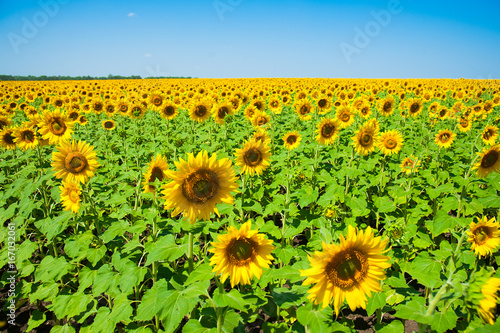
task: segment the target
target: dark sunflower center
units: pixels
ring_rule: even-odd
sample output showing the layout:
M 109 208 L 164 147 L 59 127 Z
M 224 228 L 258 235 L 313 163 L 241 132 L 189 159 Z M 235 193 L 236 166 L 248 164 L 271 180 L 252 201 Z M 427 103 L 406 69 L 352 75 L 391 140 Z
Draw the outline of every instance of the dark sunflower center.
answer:
M 103 107 L 103 105 L 101 103 L 97 102 L 93 104 L 94 110 L 99 111 L 101 111 Z
M 474 233 L 475 239 L 477 244 L 480 245 L 484 244 L 490 237 L 492 237 L 491 233 L 490 228 L 489 228 L 485 226 L 480 226 Z
M 447 133 L 445 133 L 441 135 L 440 140 L 441 142 L 445 143 L 449 141 L 450 137 L 451 136 Z
M 343 289 L 350 288 L 364 280 L 368 270 L 368 261 L 365 255 L 357 250 L 354 249 L 342 251 L 335 255 L 325 268 L 325 273 L 332 284 Z
M 410 111 L 411 113 L 415 113 L 419 111 L 420 107 L 421 106 L 417 103 L 413 103 L 410 107 Z
M 300 114 L 304 115 L 310 113 L 310 109 L 307 105 L 303 105 L 302 107 L 301 105 L 300 111 L 299 109 Z
M 257 124 L 260 126 L 265 125 L 267 123 L 267 119 L 265 117 L 261 116 L 260 116 L 257 121 Z
M 366 115 L 367 114 L 369 109 L 367 108 L 369 107 L 364 107 L 362 108 L 361 108 L 360 112 L 364 115 Z
M 7 126 L 7 123 L 4 121 L 0 120 L 0 129 L 2 129 Z
M 3 141 L 9 145 L 13 145 L 15 144 L 14 142 L 14 138 L 12 134 L 13 133 L 6 132 L 8 133 L 5 133 L 3 137 Z
M 481 167 L 484 168 L 488 168 L 494 166 L 497 162 L 499 158 L 499 152 L 495 150 L 492 150 L 490 151 L 484 155 L 481 161 Z
M 60 119 L 55 118 L 50 124 L 50 129 L 52 133 L 59 136 L 64 134 L 66 130 L 66 126 L 64 122 Z
M 296 143 L 297 139 L 297 136 L 293 135 L 291 135 L 287 137 L 287 142 L 288 144 L 292 144 Z
M 161 168 L 157 167 L 152 168 L 151 175 L 148 182 L 152 183 L 156 181 L 157 180 L 162 181 L 164 178 L 164 174 Z
M 335 131 L 335 126 L 331 124 L 326 124 L 322 126 L 321 131 L 321 136 L 325 138 L 329 138 L 332 137 Z
M 34 142 L 35 138 L 35 135 L 33 131 L 29 130 L 25 131 L 24 130 L 21 134 L 23 141 L 31 143 Z
M 79 121 L 81 124 L 85 124 L 87 122 L 87 118 L 85 116 L 81 116 L 79 119 Z
M 65 161 L 65 166 L 68 171 L 74 174 L 78 174 L 81 173 L 87 168 L 88 164 L 86 157 L 79 152 L 71 152 L 66 156 Z
M 405 161 L 403 165 L 403 167 L 410 168 L 411 168 L 413 163 L 410 161 Z
M 371 144 L 372 140 L 372 135 L 369 133 L 364 133 L 361 138 L 360 143 L 361 145 L 366 146 Z
M 254 105 L 257 109 L 262 110 L 263 108 L 263 103 L 259 101 L 257 102 L 255 102 Z
M 252 167 L 260 164 L 262 160 L 262 154 L 258 149 L 254 148 L 251 148 L 245 152 L 244 157 L 245 164 Z
M 254 252 L 254 243 L 246 238 L 236 240 L 229 250 L 229 254 L 230 260 L 234 263 L 241 263 L 251 258 Z
M 321 99 L 318 101 L 318 105 L 320 108 L 324 108 L 327 104 L 327 100 L 325 99 Z
M 163 101 L 161 97 L 155 97 L 153 100 L 153 104 L 156 106 L 160 106 L 161 105 Z
M 390 138 L 386 140 L 385 148 L 386 147 L 388 149 L 393 149 L 397 146 L 397 142 L 394 139 Z
M 106 107 L 106 111 L 109 113 L 112 113 L 114 111 L 114 107 L 113 105 L 109 105 Z
M 343 114 L 342 112 L 340 119 L 344 122 L 346 122 L 350 120 L 350 116 L 349 114 L 344 112 Z
M 184 181 L 182 187 L 183 196 L 189 201 L 195 203 L 203 203 L 209 200 L 217 194 L 219 187 L 219 180 L 217 176 L 213 171 L 201 169 L 189 175 Z
M 224 119 L 227 114 L 229 114 L 229 111 L 227 107 L 225 106 L 223 106 L 218 109 L 218 116 L 220 119 Z
M 486 140 L 490 139 L 494 134 L 492 130 L 490 129 L 484 133 L 483 138 Z
M 56 100 L 55 104 L 57 107 L 61 107 L 63 103 L 62 100 Z
M 104 126 L 106 129 L 110 129 L 114 128 L 114 123 L 110 121 L 106 121 L 104 124 Z
M 277 108 L 279 104 L 277 101 L 273 101 L 272 100 L 271 105 L 273 108 Z
M 439 115 L 440 113 L 440 117 L 445 117 L 447 113 L 447 110 L 445 109 L 441 109 Z
M 195 115 L 199 117 L 203 117 L 205 116 L 207 112 L 207 108 L 203 105 L 197 105 L 195 109 Z
M 128 111 L 128 106 L 124 104 L 123 104 L 121 105 L 120 106 L 120 112 L 125 113 Z
M 383 110 L 386 112 L 389 112 L 392 108 L 392 103 L 388 101 L 386 102 L 385 102 L 383 106 Z

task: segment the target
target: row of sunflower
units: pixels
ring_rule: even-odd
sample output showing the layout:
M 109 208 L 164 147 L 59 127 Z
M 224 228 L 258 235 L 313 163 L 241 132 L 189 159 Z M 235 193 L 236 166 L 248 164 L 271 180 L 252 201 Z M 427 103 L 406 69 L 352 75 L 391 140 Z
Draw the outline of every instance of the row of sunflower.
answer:
M 437 81 L 406 84 L 402 81 L 332 83 L 323 80 L 307 82 L 280 80 L 275 87 L 268 82 L 248 90 L 251 81 L 235 84 L 207 80 L 203 82 L 175 82 L 160 90 L 161 82 L 152 82 L 143 93 L 130 82 L 118 82 L 98 88 L 79 83 L 66 91 L 69 101 L 52 87 L 44 87 L 49 94 L 55 92 L 54 98 L 33 97 L 26 107 L 10 98 L 28 101 L 29 92 L 16 96 L 7 91 L 2 133 L 3 142 L 12 142 L 7 148 L 19 147 L 28 154 L 35 149 L 43 167 L 43 153 L 52 151 L 52 166 L 56 177 L 62 179 L 60 198 L 65 209 L 74 212 L 74 235 L 82 237 L 92 230 L 96 249 L 107 249 L 102 242 L 108 238 L 105 215 L 121 216 L 101 202 L 97 206 L 91 195 L 94 177 L 101 177 L 100 185 L 114 181 L 98 168 L 116 160 L 128 168 L 127 139 L 157 143 L 168 159 L 153 151 L 140 154 L 151 158 L 141 181 L 136 182 L 151 200 L 147 205 L 157 214 L 147 223 L 152 227 L 137 234 L 148 258 L 149 280 L 137 282 L 139 287 L 128 300 L 143 301 L 136 309 L 135 320 L 149 322 L 152 330 L 176 330 L 184 317 L 167 311 L 165 307 L 180 306 L 191 314 L 185 330 L 213 325 L 221 331 L 234 318 L 244 326 L 243 321 L 256 318 L 249 315 L 248 296 L 257 297 L 258 282 L 279 309 L 268 312 L 276 318 L 267 328 L 279 328 L 282 317 L 288 329 L 297 330 L 299 324 L 315 330 L 355 328 L 345 318 L 336 326 L 334 319 L 340 314 L 344 300 L 351 310 L 377 307 L 381 317 L 378 323 L 383 328 L 382 311 L 395 311 L 396 318 L 413 319 L 438 331 L 454 328 L 460 313 L 473 323 L 477 313 L 486 323 L 494 324 L 499 280 L 487 267 L 499 245 L 499 226 L 494 217 L 496 205 L 490 199 L 481 201 L 485 214 L 465 230 L 464 223 L 478 212 L 466 198 L 469 176 L 475 167 L 480 184 L 498 191 L 495 174 L 500 168 L 497 127 L 483 123 L 498 119 L 495 85 L 478 88 L 465 80 L 461 91 L 450 86 L 432 87 Z M 151 309 L 153 293 L 166 275 L 160 271 L 168 264 L 177 267 L 183 260 L 170 260 L 171 244 L 161 252 L 158 248 L 185 219 L 194 226 L 183 225 L 178 234 L 188 239 L 174 245 L 187 245 L 185 257 L 187 279 L 172 278 L 168 283 L 169 297 L 183 295 L 177 288 L 192 290 L 199 281 L 195 274 L 208 262 L 210 266 L 209 280 L 219 286 L 219 292 L 204 285 L 206 291 L 193 296 L 197 303 L 185 301 L 162 303 L 163 307 Z M 422 209 L 418 186 L 430 182 L 437 188 L 446 186 L 456 170 L 465 170 L 458 207 L 449 210 L 456 220 L 449 228 L 458 242 L 447 240 L 431 222 L 444 209 L 438 201 L 439 195 L 428 192 L 434 210 L 424 223 L 418 220 L 417 211 Z M 398 274 L 407 272 L 426 288 L 424 298 L 404 295 L 405 301 L 375 303 L 377 292 L 400 297 L 394 284 Z M 433 258 L 441 258 L 449 279 L 440 284 L 424 282 L 416 269 Z M 447 256 L 405 239 L 412 231 L 431 233 L 433 245 L 456 247 Z M 274 195 L 286 197 L 271 220 L 255 197 L 262 186 L 270 208 Z M 307 225 L 286 238 L 286 229 L 324 205 L 326 219 L 305 220 Z M 193 247 L 195 230 L 200 221 L 210 221 L 218 228 L 197 241 L 199 253 Z M 79 263 L 97 274 L 111 264 L 118 270 L 119 264 L 102 257 L 96 261 Z M 451 313 L 442 310 L 441 305 L 452 292 L 451 286 L 460 290 L 456 296 L 461 302 Z M 468 251 L 462 245 L 465 236 L 478 256 L 478 261 L 462 261 Z M 379 182 L 378 188 L 370 187 L 354 169 L 363 170 Z M 477 157 L 473 159 L 461 152 L 472 135 L 476 139 L 472 151 Z M 300 279 L 269 277 L 288 270 L 300 274 Z M 110 311 L 121 298 L 109 289 L 107 293 Z M 97 150 L 85 141 L 70 141 L 72 135 L 99 142 Z M 407 308 L 428 306 L 419 316 L 406 314 Z M 356 186 L 366 190 L 374 205 L 368 206 Z M 303 236 L 316 246 L 291 246 Z M 9 124 L 25 117 L 29 120 L 13 131 Z M 95 321 L 100 323 L 105 310 L 94 307 Z M 129 316 L 111 324 L 132 327 Z M 447 318 L 448 324 L 431 320 L 435 312 Z M 131 223 L 126 229 L 136 228 L 134 213 L 124 214 Z M 467 163 L 457 169 L 446 160 L 455 155 L 458 163 Z M 247 305 L 242 308 L 226 299 L 234 296 Z M 471 274 L 464 280 L 452 280 L 456 272 Z M 403 196 L 397 190 L 392 201 L 389 196 L 396 187 L 412 194 Z M 61 298 L 52 299 L 54 312 L 69 315 L 56 307 Z M 160 199 L 171 216 L 155 208 Z M 213 301 L 214 314 L 206 313 L 207 300 Z M 450 172 L 433 178 L 430 173 L 435 165 L 437 172 Z M 364 201 L 365 208 L 357 214 L 354 205 Z M 177 150 L 187 152 L 187 159 L 176 158 Z M 482 153 L 476 154 L 479 137 L 484 145 Z M 241 189 L 232 160 L 241 172 Z M 284 184 L 274 191 L 273 177 Z M 299 291 L 307 292 L 311 306 L 306 303 Z M 53 259 L 64 248 L 54 245 Z M 308 195 L 309 188 L 315 195 L 311 200 L 299 198 Z M 384 171 L 389 171 L 393 187 L 384 177 Z M 231 206 L 237 206 L 242 215 L 234 215 Z M 114 248 L 123 256 L 127 253 L 124 247 Z M 287 250 L 297 259 L 285 260 Z M 427 145 L 431 134 L 437 146 Z M 180 139 L 185 132 L 192 134 L 188 140 Z M 275 228 L 281 222 L 282 234 L 277 234 Z M 134 243 L 131 237 L 123 244 L 129 247 Z M 390 209 L 391 204 L 398 206 L 402 213 Z M 216 316 L 216 323 L 201 319 Z M 108 256 L 115 258 L 107 242 Z M 147 125 L 147 134 L 137 134 Z M 464 134 L 457 139 L 456 127 Z M 397 237 L 398 227 L 406 236 Z M 79 230 L 79 223 L 85 223 L 85 230 Z M 408 258 L 396 258 L 406 251 Z M 127 311 L 133 306 L 125 299 Z M 238 207 L 234 194 L 242 200 Z M 418 235 L 420 245 L 426 237 Z M 71 95 L 81 95 L 73 102 Z M 252 223 L 261 229 L 252 230 Z M 177 172 L 168 167 L 173 163 Z

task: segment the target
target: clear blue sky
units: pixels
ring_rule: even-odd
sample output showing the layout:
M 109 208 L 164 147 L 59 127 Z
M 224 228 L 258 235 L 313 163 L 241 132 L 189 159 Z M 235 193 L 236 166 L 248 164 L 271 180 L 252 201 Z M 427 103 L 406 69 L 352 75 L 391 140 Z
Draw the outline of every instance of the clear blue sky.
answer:
M 123 0 L 0 0 L 0 74 L 25 75 L 92 75 L 189 76 L 207 78 L 269 77 L 388 78 L 500 78 L 500 0 L 450 1 L 405 0 L 363 1 L 197 0 L 176 1 L 172 0 L 137 1 Z M 382 13 L 378 22 L 372 13 Z

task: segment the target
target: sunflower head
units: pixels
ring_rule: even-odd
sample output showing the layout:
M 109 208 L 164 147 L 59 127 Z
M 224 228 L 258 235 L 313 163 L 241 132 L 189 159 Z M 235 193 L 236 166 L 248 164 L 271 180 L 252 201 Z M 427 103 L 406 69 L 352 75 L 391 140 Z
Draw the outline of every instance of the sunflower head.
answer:
M 232 166 L 232 162 L 227 158 L 218 161 L 215 153 L 209 159 L 207 151 L 202 151 L 195 156 L 189 153 L 187 162 L 182 159 L 178 162 L 175 162 L 178 171 L 165 171 L 167 178 L 172 179 L 169 183 L 162 185 L 162 197 L 165 201 L 164 207 L 167 209 L 174 208 L 173 215 L 177 215 L 182 212 L 189 220 L 193 225 L 198 219 L 209 220 L 210 216 L 213 212 L 218 213 L 215 205 L 219 203 L 225 203 L 232 204 L 234 200 L 233 196 L 231 192 L 236 190 L 238 187 L 234 170 Z
M 265 239 L 265 235 L 259 234 L 257 230 L 251 230 L 251 220 L 241 226 L 239 230 L 233 227 L 229 227 L 227 233 L 217 237 L 217 242 L 210 243 L 213 247 L 208 251 L 214 254 L 210 260 L 210 264 L 214 267 L 212 271 L 221 274 L 221 281 L 223 282 L 230 278 L 231 286 L 250 284 L 253 277 L 260 279 L 262 272 L 262 268 L 268 268 L 273 258 L 271 254 L 275 247 L 272 244 L 272 240 Z
M 103 129 L 110 131 L 114 130 L 116 128 L 116 124 L 115 124 L 114 120 L 111 119 L 107 119 L 102 121 L 102 125 Z
M 307 276 L 302 285 L 316 284 L 309 291 L 308 299 L 315 304 L 322 304 L 323 308 L 327 307 L 333 299 L 334 309 L 337 315 L 344 300 L 346 300 L 352 312 L 358 307 L 366 308 L 367 298 L 371 296 L 371 292 L 381 292 L 380 281 L 385 279 L 385 269 L 390 268 L 389 257 L 382 254 L 386 251 L 387 240 L 381 241 L 381 237 L 375 237 L 370 226 L 364 232 L 349 226 L 347 239 L 341 235 L 339 245 L 323 243 L 323 252 L 316 251 L 309 259 L 311 268 L 301 271 L 301 276 Z
M 63 181 L 61 186 L 59 188 L 61 192 L 61 196 L 60 194 L 62 205 L 63 203 L 64 210 L 69 211 L 73 213 L 78 213 L 80 205 L 81 199 L 80 194 L 81 196 L 81 191 L 78 183 L 74 183 L 70 181 Z
M 199 122 L 203 122 L 209 118 L 211 113 L 210 114 L 211 107 L 212 109 L 212 104 L 206 100 L 199 100 L 192 105 L 189 111 L 190 116 L 192 120 Z
M 469 229 L 467 233 L 469 237 L 467 242 L 471 243 L 471 249 L 480 257 L 490 254 L 497 249 L 500 244 L 500 226 L 498 222 L 495 222 L 495 218 L 491 218 L 489 221 L 486 217 L 481 218 L 483 219 L 478 219 L 478 223 L 471 222 Z
M 357 153 L 364 156 L 375 150 L 375 144 L 377 140 L 378 132 L 378 123 L 376 123 L 369 121 L 362 126 L 356 133 L 356 135 L 352 138 L 353 142 L 353 146 L 354 146 Z
M 251 138 L 244 145 L 242 149 L 237 149 L 235 154 L 237 158 L 236 164 L 242 168 L 242 173 L 248 174 L 252 176 L 256 174 L 260 175 L 269 166 L 269 162 L 271 154 L 269 146 L 268 146 L 261 141 Z
M 53 169 L 56 173 L 55 176 L 69 182 L 80 183 L 86 183 L 94 174 L 99 165 L 97 158 L 92 146 L 83 141 L 62 142 L 54 152 L 52 158 L 52 164 Z
M 400 165 L 401 172 L 403 172 L 408 175 L 419 172 L 418 171 L 418 166 L 420 165 L 420 161 L 416 158 L 413 156 L 409 156 L 411 157 L 405 157 Z
M 11 127 L 6 127 L 1 130 L 0 131 L 0 146 L 1 146 L 8 150 L 12 150 L 16 148 L 15 135 L 14 137 L 15 128 Z
M 302 139 L 300 135 L 299 135 L 297 131 L 286 133 L 283 139 L 284 141 L 284 147 L 289 150 L 290 150 L 294 149 L 298 147 Z
M 53 110 L 55 111 L 46 111 L 43 115 L 41 119 L 40 128 L 40 133 L 43 139 L 49 140 L 49 144 L 57 144 L 63 141 L 69 140 L 73 131 L 73 123 L 66 115 L 63 110 L 57 109 Z
M 403 145 L 403 138 L 400 133 L 396 130 L 392 130 L 383 133 L 380 135 L 377 146 L 385 155 L 390 155 L 398 153 L 401 149 Z
M 484 269 L 475 272 L 470 278 L 465 297 L 465 306 L 470 322 L 473 315 L 478 315 L 486 323 L 492 325 L 494 324 L 496 308 L 497 308 L 498 297 L 498 293 L 500 289 L 500 279 L 492 276 L 494 272 L 490 272 Z
M 449 148 L 452 144 L 456 136 L 456 134 L 450 130 L 446 129 L 442 130 L 441 130 L 436 134 L 435 139 L 435 143 L 441 148 Z
M 325 117 L 320 122 L 317 127 L 317 135 L 316 140 L 321 144 L 331 145 L 335 141 L 339 134 L 341 126 L 340 122 L 338 120 Z
M 500 169 L 500 145 L 495 145 L 487 149 L 486 146 L 481 153 L 478 153 L 480 160 L 474 165 L 473 169 L 478 169 L 477 173 L 479 177 L 485 177 L 489 174 L 496 171 L 497 173 Z
M 336 114 L 336 118 L 339 122 L 341 126 L 341 128 L 346 128 L 348 127 L 354 122 L 355 116 L 354 112 L 352 111 L 350 107 L 345 106 L 338 108 Z
M 490 125 L 487 125 L 483 131 L 482 134 L 482 138 L 483 142 L 487 145 L 493 145 L 498 137 L 498 127 Z
M 36 132 L 32 127 L 26 126 L 22 126 L 15 129 L 14 134 L 14 141 L 21 150 L 35 149 L 39 142 Z
M 161 182 L 166 178 L 166 173 L 169 168 L 166 159 L 159 154 L 157 154 L 151 161 L 148 166 L 146 173 L 144 175 L 144 181 L 145 183 L 143 187 L 144 193 L 150 192 L 151 193 L 156 193 L 156 187 L 152 184 L 157 180 Z

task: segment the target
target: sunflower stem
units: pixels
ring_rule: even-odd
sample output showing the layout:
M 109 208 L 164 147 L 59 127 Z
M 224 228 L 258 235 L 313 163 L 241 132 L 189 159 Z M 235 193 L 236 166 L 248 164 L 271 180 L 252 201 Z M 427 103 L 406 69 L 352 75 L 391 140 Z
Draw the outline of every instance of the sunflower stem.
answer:
M 189 272 L 190 274 L 193 270 L 193 245 L 194 241 L 193 234 L 190 232 L 189 231 L 188 242 L 189 242 L 188 247 L 188 255 L 187 253 L 189 268 Z
M 242 183 L 242 193 L 241 210 L 241 222 L 245 221 L 244 220 L 245 211 L 244 211 L 245 193 L 246 188 L 245 187 L 246 183 L 245 182 L 246 179 L 245 174 L 243 174 L 241 175 Z

